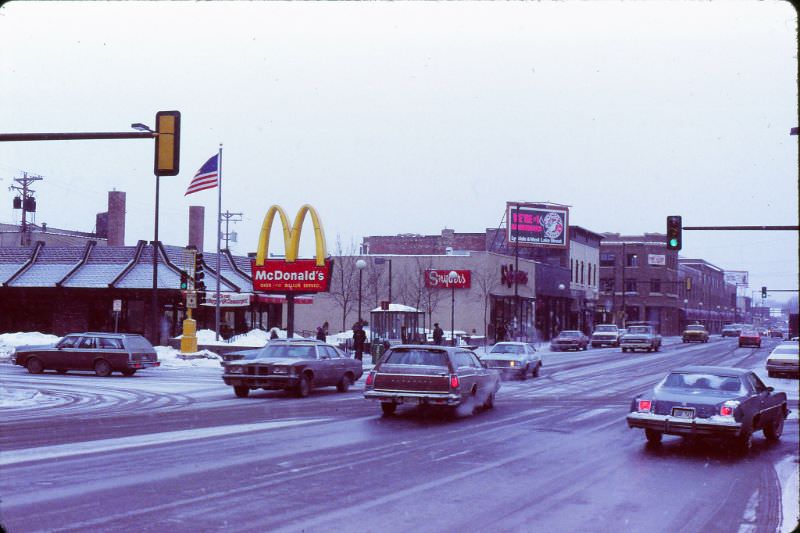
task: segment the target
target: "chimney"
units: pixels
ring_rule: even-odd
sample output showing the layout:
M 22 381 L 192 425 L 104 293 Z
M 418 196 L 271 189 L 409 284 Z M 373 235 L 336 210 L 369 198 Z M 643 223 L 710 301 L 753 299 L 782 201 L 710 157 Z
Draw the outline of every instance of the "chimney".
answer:
M 204 232 L 204 206 L 189 206 L 189 232 L 188 245 L 196 247 L 197 251 L 203 252 Z
M 112 190 L 108 194 L 108 208 L 107 231 L 107 246 L 125 246 L 125 241 L 126 192 Z

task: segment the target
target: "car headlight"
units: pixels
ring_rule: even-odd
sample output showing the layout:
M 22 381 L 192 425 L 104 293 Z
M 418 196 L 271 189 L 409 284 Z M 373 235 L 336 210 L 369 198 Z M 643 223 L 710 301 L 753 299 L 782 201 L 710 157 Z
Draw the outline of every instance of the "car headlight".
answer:
M 228 365 L 227 368 L 227 372 L 231 374 L 242 374 L 244 370 L 243 366 L 237 365 Z
M 516 366 L 516 364 L 517 362 L 512 360 L 512 361 L 509 362 L 509 366 L 512 367 Z
M 283 366 L 273 366 L 272 369 L 272 373 L 275 374 L 280 374 L 285 375 L 289 373 L 289 367 Z

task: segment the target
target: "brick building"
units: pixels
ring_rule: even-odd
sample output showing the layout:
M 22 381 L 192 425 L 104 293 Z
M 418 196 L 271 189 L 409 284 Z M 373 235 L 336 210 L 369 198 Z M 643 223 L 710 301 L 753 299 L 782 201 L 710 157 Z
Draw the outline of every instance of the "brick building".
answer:
M 681 320 L 682 324 L 698 322 L 705 325 L 707 330 L 712 333 L 719 333 L 724 324 L 735 322 L 737 315 L 737 294 L 735 284 L 727 283 L 722 269 L 702 259 L 678 258 L 679 272 L 679 303 L 682 307 L 681 312 Z

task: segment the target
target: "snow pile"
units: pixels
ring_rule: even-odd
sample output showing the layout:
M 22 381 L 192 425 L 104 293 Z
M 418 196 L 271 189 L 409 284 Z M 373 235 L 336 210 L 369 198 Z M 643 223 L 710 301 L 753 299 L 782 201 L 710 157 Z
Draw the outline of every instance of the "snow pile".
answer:
M 38 390 L 24 389 L 11 389 L 4 387 L 0 387 L 0 408 L 19 408 L 38 407 L 49 404 L 64 403 L 64 399 L 44 394 Z
M 158 359 L 161 364 L 159 368 L 164 368 L 168 369 L 192 367 L 202 367 L 221 368 L 220 364 L 221 358 L 216 354 L 207 350 L 203 350 L 199 352 L 190 354 L 182 354 L 178 349 L 162 346 L 154 346 Z M 184 359 L 183 356 L 188 356 L 192 358 Z
M 56 343 L 60 338 L 58 336 L 36 332 L 20 332 L 12 333 L 0 334 L 0 362 L 9 362 L 12 354 L 15 352 L 16 347 L 24 345 L 43 345 Z

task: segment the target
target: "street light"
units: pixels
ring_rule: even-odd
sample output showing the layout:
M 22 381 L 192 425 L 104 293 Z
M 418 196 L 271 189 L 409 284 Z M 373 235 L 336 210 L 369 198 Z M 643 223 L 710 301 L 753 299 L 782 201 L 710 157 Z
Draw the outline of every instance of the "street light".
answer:
M 451 345 L 455 347 L 454 324 L 454 304 L 455 284 L 458 279 L 458 274 L 454 271 L 450 271 L 448 275 L 448 281 L 451 287 Z
M 151 315 L 152 315 L 151 322 L 153 344 L 160 344 L 160 340 L 158 309 L 158 294 L 157 257 L 157 244 L 159 237 L 158 233 L 159 225 L 159 199 L 160 177 L 156 172 L 156 180 L 154 224 L 154 232 L 152 266 Z M 132 123 L 130 128 L 140 131 L 155 133 L 151 128 L 144 124 L 140 123 Z
M 361 323 L 362 321 L 362 278 L 363 270 L 366 266 L 366 262 L 362 259 L 356 261 L 355 265 L 358 270 L 359 274 L 359 284 L 358 307 L 358 322 Z
M 688 325 L 688 310 L 687 308 L 689 299 L 684 298 L 683 302 L 684 304 L 684 319 L 685 325 Z

